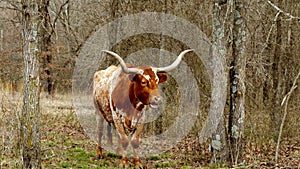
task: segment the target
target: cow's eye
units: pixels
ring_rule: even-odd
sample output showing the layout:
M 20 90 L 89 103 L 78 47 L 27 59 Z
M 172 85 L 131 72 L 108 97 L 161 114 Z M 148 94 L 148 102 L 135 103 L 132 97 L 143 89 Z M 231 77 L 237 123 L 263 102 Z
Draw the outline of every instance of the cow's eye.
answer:
M 147 84 L 147 82 L 146 81 L 142 81 L 141 84 L 142 86 L 146 86 Z

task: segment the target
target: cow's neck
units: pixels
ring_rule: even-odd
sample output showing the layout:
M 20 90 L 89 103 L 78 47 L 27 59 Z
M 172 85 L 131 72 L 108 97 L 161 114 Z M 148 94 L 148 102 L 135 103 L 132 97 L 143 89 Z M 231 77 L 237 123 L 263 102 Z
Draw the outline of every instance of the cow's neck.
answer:
M 141 112 L 145 106 L 136 96 L 136 94 L 134 92 L 134 85 L 131 83 L 129 86 L 128 97 L 129 95 L 130 101 L 130 102 L 135 110 L 139 112 Z
M 138 124 L 141 117 L 142 117 L 142 113 L 145 106 L 139 99 L 135 97 L 135 94 L 133 88 L 134 88 L 133 84 L 130 83 L 130 80 L 126 81 L 124 81 L 116 86 L 112 94 L 112 101 L 114 109 L 122 120 L 123 123 L 128 129 L 133 130 L 135 129 L 137 122 Z

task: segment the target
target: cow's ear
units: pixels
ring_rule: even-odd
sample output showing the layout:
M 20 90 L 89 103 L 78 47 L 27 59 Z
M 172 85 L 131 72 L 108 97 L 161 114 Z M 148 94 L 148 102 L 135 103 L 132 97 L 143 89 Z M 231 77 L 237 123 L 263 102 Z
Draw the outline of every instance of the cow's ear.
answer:
M 159 79 L 159 83 L 162 83 L 166 81 L 168 77 L 168 75 L 164 73 L 157 73 L 157 75 Z
M 129 74 L 129 78 L 132 82 L 133 81 L 137 82 L 139 78 L 139 75 L 135 73 L 131 73 Z

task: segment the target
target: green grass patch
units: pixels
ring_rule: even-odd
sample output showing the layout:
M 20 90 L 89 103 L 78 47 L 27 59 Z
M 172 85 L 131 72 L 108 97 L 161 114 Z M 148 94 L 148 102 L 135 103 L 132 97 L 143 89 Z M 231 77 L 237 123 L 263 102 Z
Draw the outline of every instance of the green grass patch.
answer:
M 176 155 L 172 153 L 165 153 L 158 155 L 162 158 L 171 158 L 176 157 Z
M 157 168 L 165 168 L 170 167 L 170 166 L 168 162 L 164 162 L 162 163 L 158 163 L 154 164 L 154 167 Z
M 88 169 L 90 168 L 86 165 L 79 165 L 77 166 L 75 167 L 77 168 L 84 169 Z
M 161 159 L 161 157 L 157 156 L 151 156 L 147 158 L 150 160 L 157 161 Z
M 66 150 L 64 154 L 71 159 L 75 159 L 81 161 L 83 161 L 92 162 L 91 157 L 94 157 L 94 154 L 90 152 L 88 153 L 86 153 L 86 151 L 80 148 L 73 148 L 75 149 L 70 149 Z
M 107 157 L 115 159 L 118 159 L 122 157 L 118 155 L 110 152 L 107 154 Z
M 53 147 L 57 146 L 57 143 L 53 141 L 48 141 L 48 143 L 47 143 L 49 147 Z
M 70 166 L 71 165 L 65 162 L 62 162 L 60 165 L 60 167 L 65 168 L 69 168 Z
M 106 167 L 110 166 L 110 163 L 107 161 L 103 161 L 101 164 L 101 166 Z
M 211 168 L 216 169 L 222 168 L 226 168 L 229 167 L 225 164 L 221 163 L 216 163 L 218 164 L 213 164 L 212 163 Z

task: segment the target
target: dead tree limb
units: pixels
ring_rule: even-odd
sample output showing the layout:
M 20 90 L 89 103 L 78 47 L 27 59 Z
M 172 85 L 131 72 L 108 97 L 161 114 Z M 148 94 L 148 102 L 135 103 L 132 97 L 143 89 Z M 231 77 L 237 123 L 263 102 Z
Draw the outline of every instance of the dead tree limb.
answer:
M 290 20 L 295 19 L 297 19 L 300 23 L 300 17 L 295 16 L 287 12 L 286 12 L 277 6 L 269 0 L 268 3 L 279 12 L 282 13 L 290 19 Z
M 280 143 L 283 129 L 284 124 L 288 111 L 287 112 L 288 107 L 288 103 L 291 95 L 293 92 L 297 87 L 297 85 L 296 85 L 298 80 L 300 76 L 300 70 L 298 74 L 296 77 L 290 90 L 285 96 L 282 101 L 281 106 L 285 105 L 284 110 L 284 114 L 280 127 L 279 135 L 278 137 L 275 156 L 275 162 L 277 166 L 278 162 L 277 164 L 278 161 L 278 156 Z

